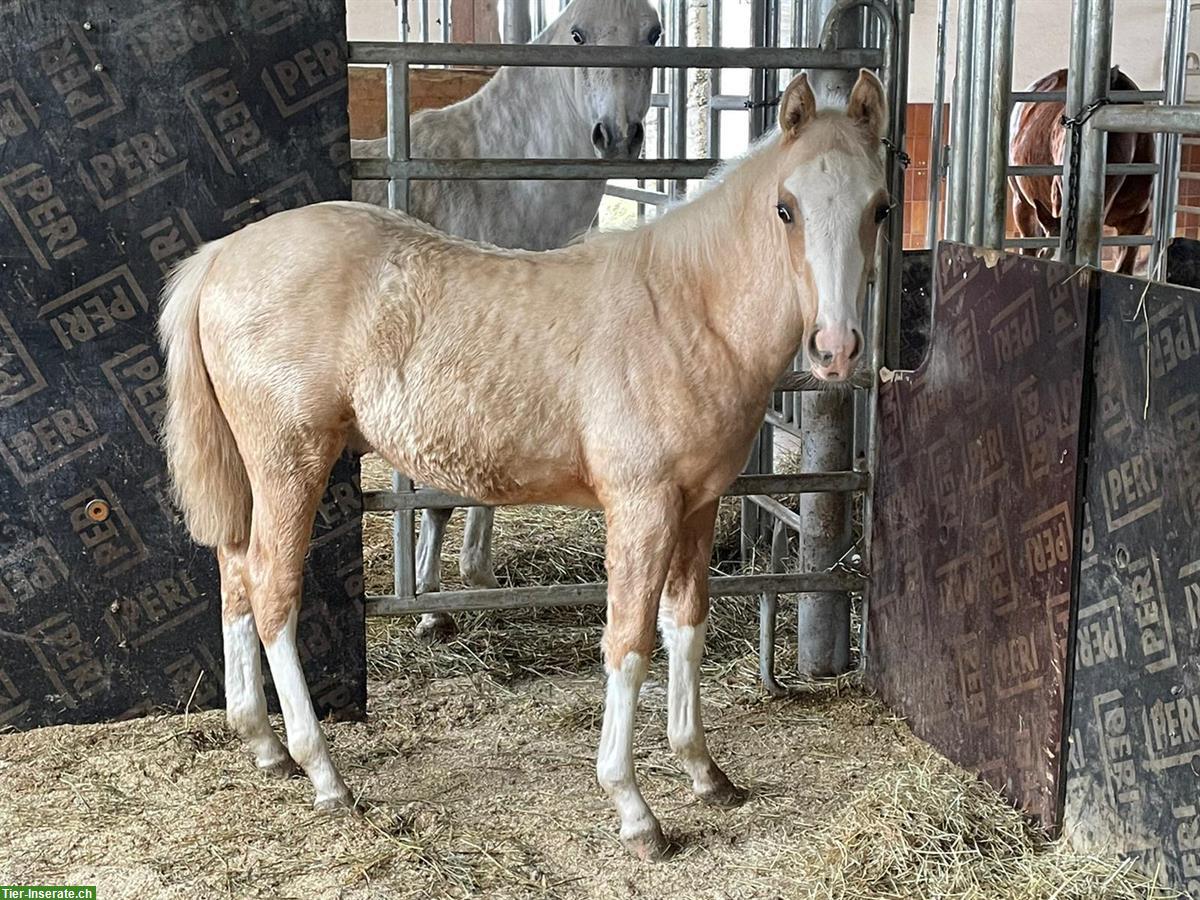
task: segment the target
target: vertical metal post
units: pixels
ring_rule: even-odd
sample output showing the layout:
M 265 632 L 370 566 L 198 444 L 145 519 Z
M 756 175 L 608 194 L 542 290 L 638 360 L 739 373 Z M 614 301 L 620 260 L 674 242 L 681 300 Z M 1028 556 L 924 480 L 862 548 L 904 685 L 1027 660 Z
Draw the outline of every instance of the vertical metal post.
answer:
M 409 101 L 409 77 L 408 62 L 404 60 L 387 66 L 387 116 L 388 126 L 387 145 L 388 157 L 391 162 L 410 160 Z M 393 551 L 394 591 L 399 598 L 415 597 L 415 559 L 414 555 L 415 517 L 413 510 L 396 511 L 393 516 Z M 409 198 L 409 178 L 392 176 L 388 179 L 388 205 L 394 209 L 407 210 Z M 392 486 L 394 491 L 411 491 L 413 487 L 411 480 L 397 471 L 392 474 Z
M 418 0 L 419 4 L 419 19 L 420 35 L 421 41 L 426 42 L 429 40 L 430 31 L 429 12 L 429 4 L 432 0 Z
M 504 12 L 504 26 L 503 39 L 506 44 L 520 44 L 529 43 L 532 37 L 532 25 L 529 7 L 527 0 L 507 0 Z
M 685 158 L 687 154 L 687 69 L 681 67 L 673 70 L 672 95 L 672 151 L 675 158 Z M 687 0 L 674 0 L 675 26 L 675 44 L 680 47 L 686 47 L 688 43 L 687 34 Z M 677 199 L 683 198 L 687 190 L 687 179 L 679 179 L 675 181 L 673 193 Z
M 930 248 L 936 249 L 939 233 L 940 222 L 939 211 L 943 173 L 945 144 L 944 129 L 945 88 L 948 10 L 949 0 L 939 0 L 934 90 L 930 146 L 929 175 L 929 208 L 926 227 L 926 235 Z
M 892 202 L 897 205 L 897 212 L 887 220 L 888 241 L 883 265 L 879 274 L 879 285 L 872 295 L 872 302 L 879 301 L 886 326 L 886 344 L 884 360 L 897 361 L 900 354 L 900 303 L 903 265 L 904 224 L 903 220 L 905 171 L 899 152 L 905 146 L 906 132 L 909 38 L 913 0 L 894 0 L 895 13 L 894 32 L 884 46 L 890 48 L 892 56 L 886 63 L 885 76 L 889 107 L 889 140 L 894 150 L 890 156 L 890 189 Z M 866 425 L 865 409 L 860 417 L 860 435 L 866 437 L 861 427 Z
M 1011 108 L 1014 0 L 994 0 L 994 15 L 992 24 L 991 77 L 989 104 L 989 142 L 987 146 L 987 172 L 982 241 L 984 246 L 994 249 L 1003 249 L 1006 230 L 1007 194 L 1007 172 L 1009 156 L 1009 123 Z
M 1181 135 L 1172 133 L 1158 135 L 1159 153 L 1159 173 L 1155 183 L 1154 221 L 1152 227 L 1155 242 L 1151 249 L 1149 273 L 1151 277 L 1159 271 L 1170 243 L 1175 234 L 1181 150 Z M 1167 105 L 1183 105 L 1186 98 L 1186 65 L 1190 12 L 1190 0 L 1170 0 L 1164 32 L 1163 103 Z
M 441 39 L 444 44 L 450 42 L 451 17 L 451 5 L 450 0 L 441 0 L 441 21 L 440 25 Z
M 797 666 L 800 676 L 815 677 L 841 674 L 849 669 L 850 597 L 846 592 L 801 593 L 797 599 Z M 800 464 L 803 472 L 851 469 L 853 460 L 855 401 L 851 392 L 817 392 L 803 393 L 799 404 L 804 427 L 800 443 Z M 846 494 L 801 494 L 797 509 L 804 526 L 799 537 L 798 565 L 801 571 L 825 571 L 839 561 L 852 544 L 850 498 Z M 840 49 L 863 45 L 865 11 L 856 8 L 838 25 L 836 47 Z M 809 35 L 822 33 L 824 23 L 836 0 L 815 0 L 810 4 Z M 879 283 L 885 286 L 890 278 L 885 270 L 879 274 Z M 893 34 L 890 43 L 895 54 L 896 40 Z
M 974 28 L 975 0 L 959 0 L 956 39 L 956 71 L 953 85 L 952 114 L 952 127 L 947 197 L 946 235 L 949 240 L 961 242 L 965 240 L 968 204 L 967 195 L 967 171 L 970 164 L 971 138 L 970 122 L 971 104 L 971 87 L 974 63 L 972 39 Z
M 1064 109 L 1064 115 L 1069 118 L 1077 118 L 1084 106 L 1084 71 L 1087 53 L 1087 19 L 1090 7 L 1090 0 L 1073 0 L 1069 50 L 1068 71 Z M 1062 184 L 1064 200 L 1068 204 L 1074 202 L 1069 188 L 1074 179 L 1072 160 L 1076 138 L 1074 130 L 1067 128 L 1064 136 Z M 1062 223 L 1057 259 L 1072 263 L 1075 258 L 1074 246 L 1069 243 L 1074 237 Z
M 971 46 L 974 59 L 971 83 L 970 134 L 970 156 L 967 169 L 966 190 L 968 203 L 966 237 L 967 243 L 982 245 L 984 227 L 983 216 L 989 118 L 989 98 L 991 83 L 991 39 L 992 13 L 996 0 L 977 0 L 977 4 Z
M 1084 127 L 1077 185 L 1078 189 L 1077 240 L 1074 264 L 1099 266 L 1101 261 L 1101 243 L 1104 212 L 1104 183 L 1107 142 L 1105 133 L 1093 128 L 1090 120 Z M 1085 103 L 1090 104 L 1107 95 L 1110 81 L 1112 0 L 1090 0 L 1087 30 L 1083 91 Z
M 721 158 L 720 142 L 721 128 L 721 111 L 713 108 L 711 103 L 708 110 L 708 143 L 709 155 L 715 158 Z M 709 0 L 710 30 L 711 45 L 716 48 L 722 45 L 722 0 Z M 721 68 L 709 69 L 710 96 L 718 96 L 721 91 Z

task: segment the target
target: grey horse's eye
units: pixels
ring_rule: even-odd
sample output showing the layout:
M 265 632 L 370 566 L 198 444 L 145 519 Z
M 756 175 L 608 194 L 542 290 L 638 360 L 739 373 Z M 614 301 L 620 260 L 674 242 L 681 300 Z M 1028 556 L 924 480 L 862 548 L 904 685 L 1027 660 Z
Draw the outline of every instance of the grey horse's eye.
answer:
M 650 45 L 656 45 L 662 37 L 662 28 L 659 26 L 654 26 L 649 33 L 647 40 Z
M 572 28 L 570 34 L 575 44 L 584 44 L 586 41 L 585 37 L 581 31 L 577 28 Z
M 889 215 L 892 208 L 890 204 L 885 203 L 880 205 L 875 209 L 874 220 L 876 224 L 881 224 Z
M 777 204 L 776 209 L 777 214 L 781 220 L 786 224 L 791 224 L 793 220 L 793 215 L 790 208 L 786 203 L 781 202 Z

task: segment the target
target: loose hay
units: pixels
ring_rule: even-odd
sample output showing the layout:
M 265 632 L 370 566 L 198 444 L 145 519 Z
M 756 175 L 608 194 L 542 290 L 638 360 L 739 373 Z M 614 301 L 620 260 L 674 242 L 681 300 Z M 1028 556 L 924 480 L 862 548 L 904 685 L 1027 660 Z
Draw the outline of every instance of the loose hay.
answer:
M 797 864 L 809 873 L 807 896 L 870 900 L 921 897 L 1006 898 L 1072 900 L 1106 898 L 1171 898 L 1179 894 L 1158 887 L 1153 879 L 1125 865 L 1068 851 L 1062 842 L 1050 842 L 1021 815 L 976 778 L 941 759 L 935 758 L 881 775 L 856 794 L 815 843 L 796 851 Z

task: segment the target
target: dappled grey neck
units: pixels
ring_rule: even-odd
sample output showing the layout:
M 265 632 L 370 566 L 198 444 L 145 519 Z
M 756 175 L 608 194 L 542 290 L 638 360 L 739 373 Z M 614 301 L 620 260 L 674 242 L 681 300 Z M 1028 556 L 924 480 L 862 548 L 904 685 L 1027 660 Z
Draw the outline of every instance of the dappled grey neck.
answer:
M 589 158 L 593 156 L 591 141 L 591 124 L 579 115 L 571 87 L 571 70 L 533 67 L 524 68 L 504 67 L 480 90 L 480 96 L 489 93 L 485 101 L 472 105 L 476 114 L 475 125 L 481 138 L 479 146 L 488 148 L 489 155 L 499 158 L 541 157 Z M 549 128 L 549 124 L 564 121 L 571 123 L 565 127 L 561 124 Z

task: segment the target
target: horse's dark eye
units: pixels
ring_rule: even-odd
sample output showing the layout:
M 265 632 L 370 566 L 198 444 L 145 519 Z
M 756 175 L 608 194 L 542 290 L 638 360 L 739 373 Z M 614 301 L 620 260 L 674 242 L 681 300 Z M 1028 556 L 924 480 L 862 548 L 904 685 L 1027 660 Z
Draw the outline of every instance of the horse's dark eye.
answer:
M 572 28 L 570 34 L 575 44 L 584 44 L 586 39 L 581 31 L 577 28 Z
M 784 203 L 780 203 L 776 205 L 776 210 L 779 217 L 785 224 L 791 224 L 793 220 L 793 216 L 789 207 Z
M 662 37 L 662 28 L 659 26 L 655 26 L 649 33 L 647 41 L 651 45 L 656 45 Z
M 876 224 L 881 224 L 889 215 L 891 210 L 891 206 L 887 204 L 881 204 L 875 209 L 874 220 Z

